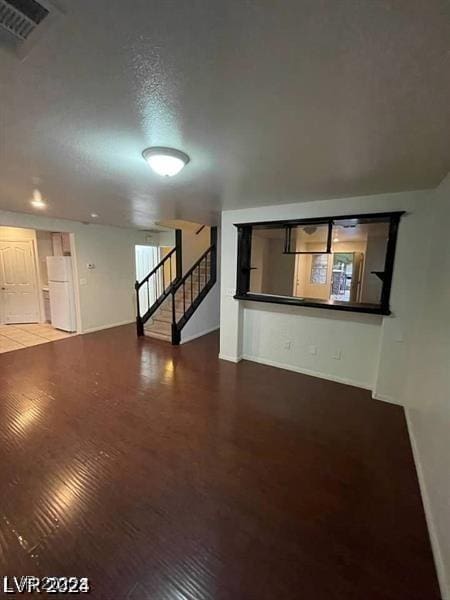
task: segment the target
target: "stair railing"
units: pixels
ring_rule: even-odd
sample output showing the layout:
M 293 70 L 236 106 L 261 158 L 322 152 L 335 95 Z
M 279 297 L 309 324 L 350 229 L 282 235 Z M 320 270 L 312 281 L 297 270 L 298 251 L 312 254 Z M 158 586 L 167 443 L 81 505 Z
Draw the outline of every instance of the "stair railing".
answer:
M 217 278 L 217 227 L 211 227 L 211 245 L 186 273 L 186 274 L 173 284 L 169 292 L 172 296 L 172 344 L 177 345 L 181 342 L 181 331 L 215 283 Z M 182 312 L 181 316 L 177 317 L 177 313 Z M 177 310 L 177 307 L 182 308 L 182 310 Z
M 135 281 L 136 299 L 136 308 L 137 310 L 136 323 L 138 337 L 144 335 L 144 325 L 170 294 L 175 284 L 181 279 L 182 267 L 181 230 L 176 230 L 176 242 L 175 246 L 150 272 L 142 281 Z M 141 316 L 141 299 L 146 300 L 147 310 Z

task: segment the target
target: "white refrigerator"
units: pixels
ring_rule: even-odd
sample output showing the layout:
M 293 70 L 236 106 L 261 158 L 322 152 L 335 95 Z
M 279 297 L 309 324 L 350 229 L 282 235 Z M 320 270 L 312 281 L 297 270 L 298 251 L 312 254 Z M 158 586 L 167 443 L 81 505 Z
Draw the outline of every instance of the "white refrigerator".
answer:
M 47 261 L 48 281 L 50 304 L 51 318 L 51 322 L 54 327 L 65 331 L 72 332 L 76 331 L 76 322 L 75 299 L 73 280 L 72 263 L 72 258 L 68 256 L 48 256 Z

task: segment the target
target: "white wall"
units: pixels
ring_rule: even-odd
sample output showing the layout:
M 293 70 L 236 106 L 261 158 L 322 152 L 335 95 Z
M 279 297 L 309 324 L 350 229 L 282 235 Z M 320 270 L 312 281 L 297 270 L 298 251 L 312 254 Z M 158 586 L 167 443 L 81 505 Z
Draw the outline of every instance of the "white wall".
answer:
M 74 259 L 79 283 L 81 332 L 84 332 L 134 321 L 136 312 L 134 284 L 135 276 L 134 245 L 149 243 L 149 233 L 131 229 L 82 224 L 77 222 L 67 221 L 20 213 L 0 211 L 0 225 L 14 227 L 23 227 L 39 230 L 69 232 L 74 234 L 76 255 Z M 97 267 L 93 270 L 87 269 L 87 263 L 94 263 Z
M 426 257 L 422 244 L 424 227 L 428 231 L 431 216 L 430 203 L 433 195 L 430 190 L 273 206 L 222 212 L 221 336 L 220 357 L 234 361 L 245 357 L 358 385 L 372 389 L 376 397 L 402 403 L 405 382 L 404 370 L 411 342 L 409 333 L 414 327 L 421 290 L 417 283 L 417 274 L 426 271 Z M 237 301 L 233 299 L 236 283 L 237 231 L 233 223 L 391 211 L 406 210 L 400 226 L 391 300 L 392 316 L 383 318 L 376 316 L 325 310 Z M 331 357 L 340 350 L 342 357 L 338 360 Z M 310 354 L 311 346 L 317 347 L 317 354 Z M 286 341 L 291 341 L 291 349 L 285 349 Z
M 427 274 L 422 280 L 423 302 L 406 371 L 409 376 L 404 398 L 409 428 L 414 450 L 440 582 L 443 599 L 450 600 L 450 313 L 450 245 L 449 241 L 450 221 L 450 174 L 436 191 L 434 203 L 436 210 L 434 221 L 430 232 L 431 244 Z
M 218 228 L 217 243 L 218 248 L 217 281 L 181 332 L 181 343 L 185 343 L 219 328 L 220 322 L 220 249 L 221 241 L 220 228 Z M 210 229 L 206 227 L 198 236 L 183 233 L 183 266 L 190 267 L 210 245 Z M 205 230 L 207 230 L 207 234 L 204 234 Z

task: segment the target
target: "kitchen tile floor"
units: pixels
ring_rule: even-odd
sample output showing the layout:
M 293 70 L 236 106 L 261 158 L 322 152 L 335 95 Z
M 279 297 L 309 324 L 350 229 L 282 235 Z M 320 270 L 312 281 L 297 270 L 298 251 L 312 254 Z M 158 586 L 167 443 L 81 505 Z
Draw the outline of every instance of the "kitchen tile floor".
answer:
M 0 354 L 24 348 L 62 339 L 76 335 L 56 329 L 49 324 L 32 323 L 30 324 L 0 325 Z

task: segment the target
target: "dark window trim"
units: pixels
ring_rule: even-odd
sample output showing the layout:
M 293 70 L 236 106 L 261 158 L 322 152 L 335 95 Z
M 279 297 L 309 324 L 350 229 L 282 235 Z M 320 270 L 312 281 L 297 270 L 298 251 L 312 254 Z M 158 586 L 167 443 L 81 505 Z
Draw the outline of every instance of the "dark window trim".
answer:
M 235 299 L 289 305 L 363 313 L 385 315 L 391 314 L 389 302 L 391 289 L 399 222 L 405 211 L 395 211 L 397 212 L 368 213 L 353 215 L 339 215 L 319 218 L 240 223 L 234 224 L 238 229 L 237 278 Z M 251 247 L 252 229 L 258 229 L 280 228 L 308 224 L 329 224 L 329 235 L 327 245 L 327 252 L 313 252 L 305 254 L 326 254 L 331 253 L 332 226 L 335 222 L 345 220 L 357 220 L 362 223 L 366 221 L 372 222 L 377 219 L 381 221 L 390 220 L 389 233 L 386 251 L 385 266 L 384 272 L 379 275 L 383 282 L 380 305 L 342 302 L 309 298 L 286 297 L 266 294 L 253 293 L 249 292 L 251 267 Z M 285 249 L 285 254 L 297 254 L 297 252 L 287 252 L 289 239 L 286 234 Z
M 285 241 L 283 254 L 291 255 L 304 254 L 331 254 L 332 242 L 332 235 L 333 219 L 328 219 L 321 223 L 316 222 L 313 224 L 322 225 L 328 225 L 327 237 L 326 246 L 325 250 L 317 251 L 291 251 L 291 233 L 293 228 L 299 226 L 290 224 L 285 226 Z
M 294 219 L 271 221 L 262 221 L 238 223 L 233 224 L 236 227 L 243 227 L 248 226 L 254 228 L 260 228 L 264 229 L 271 228 L 279 228 L 290 225 L 311 225 L 315 224 L 320 225 L 339 220 L 360 220 L 363 222 L 368 219 L 370 220 L 377 219 L 381 221 L 396 216 L 399 218 L 406 213 L 404 211 L 396 211 L 392 212 L 384 212 L 341 215 L 336 215 L 332 216 L 302 219 Z
M 289 305 L 324 309 L 341 311 L 342 312 L 354 312 L 381 315 L 391 315 L 390 309 L 386 310 L 379 305 L 366 304 L 366 305 L 360 303 L 356 304 L 352 304 L 348 302 L 333 301 L 319 300 L 321 299 L 288 297 L 265 294 L 252 293 L 250 292 L 246 294 L 235 294 L 234 299 L 240 300 Z

